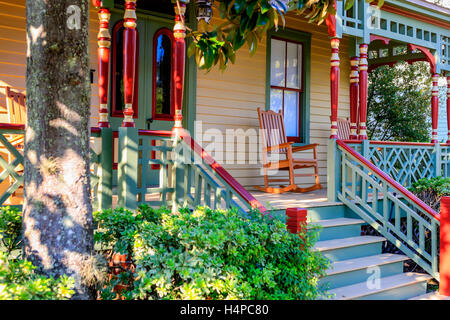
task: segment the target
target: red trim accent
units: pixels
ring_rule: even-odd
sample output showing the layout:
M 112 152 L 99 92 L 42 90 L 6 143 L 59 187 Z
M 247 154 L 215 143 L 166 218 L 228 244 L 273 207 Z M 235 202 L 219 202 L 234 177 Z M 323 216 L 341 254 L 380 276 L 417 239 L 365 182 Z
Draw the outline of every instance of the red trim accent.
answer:
M 364 140 L 340 140 L 347 144 L 361 144 L 363 141 Z
M 329 37 L 333 38 L 336 37 L 337 34 L 336 29 L 336 16 L 331 14 L 328 14 L 325 20 L 326 25 L 327 25 Z M 333 6 L 336 11 L 337 7 L 337 1 L 338 0 L 334 1 Z
M 179 133 L 179 136 L 190 146 L 193 151 L 199 155 L 212 170 L 213 170 L 250 205 L 253 208 L 259 209 L 263 213 L 267 212 L 267 209 L 243 187 L 219 164 L 199 145 L 195 141 L 189 134 L 188 132 L 183 129 L 176 129 L 173 134 Z
M 341 140 L 337 140 L 337 144 L 350 154 L 360 162 L 385 180 L 389 183 L 400 193 L 413 202 L 421 208 L 426 212 L 440 222 L 440 215 L 436 212 L 426 204 L 405 188 L 394 180 L 393 179 L 367 160 Z
M 25 130 L 25 124 L 18 124 L 4 123 L 0 123 L 0 129 L 5 130 Z
M 450 197 L 445 196 L 441 198 L 441 208 L 440 212 L 441 216 L 440 231 L 440 238 L 439 273 L 440 277 L 439 290 L 439 294 L 446 296 L 450 296 Z
M 392 39 L 387 38 L 382 36 L 376 35 L 371 34 L 370 37 L 370 42 L 378 41 L 382 41 L 385 45 L 388 45 L 391 40 Z
M 91 127 L 91 133 L 101 133 L 101 129 L 98 127 Z
M 381 10 L 388 12 L 397 14 L 406 17 L 416 20 L 424 22 L 437 26 L 442 27 L 446 29 L 450 29 L 450 23 L 438 20 L 435 18 L 425 16 L 419 13 L 412 12 L 409 10 L 407 10 L 395 7 L 391 5 L 384 3 L 382 7 L 381 6 Z
M 100 105 L 108 105 L 109 87 L 109 81 L 110 59 L 110 47 L 98 47 L 97 51 L 98 61 L 98 87 L 99 101 Z M 107 21 L 100 21 L 99 29 L 109 29 L 109 20 Z M 109 121 L 100 122 L 99 120 L 98 125 L 100 127 L 110 127 Z M 106 14 L 110 14 L 110 10 L 103 8 L 98 11 L 99 15 L 104 13 Z M 99 37 L 98 40 L 111 42 L 110 36 L 106 37 Z M 107 113 L 107 109 L 100 108 L 98 113 Z
M 152 109 L 152 116 L 153 120 L 174 121 L 175 111 L 175 93 L 174 87 L 175 81 L 174 77 L 175 55 L 175 41 L 173 33 L 170 29 L 166 28 L 160 28 L 156 33 L 153 40 L 153 73 L 152 77 L 153 81 L 153 89 L 152 96 L 153 94 Z M 170 114 L 156 114 L 156 87 L 157 83 L 156 79 L 157 51 L 157 40 L 160 35 L 164 35 L 168 36 L 172 43 L 172 49 L 171 72 L 172 77 L 171 80 L 171 107 Z
M 436 61 L 435 57 L 427 48 L 420 46 L 412 44 L 408 44 L 408 46 L 411 51 L 415 50 L 419 50 L 420 51 L 425 55 L 426 59 L 430 64 L 431 72 L 432 74 L 436 73 Z
M 174 136 L 174 135 L 173 131 L 155 130 L 138 130 L 138 135 L 145 136 L 157 136 L 170 137 Z
M 112 43 L 112 60 L 111 89 L 112 93 L 111 98 L 111 117 L 115 117 L 124 118 L 123 111 L 124 106 L 119 106 L 123 109 L 118 109 L 116 105 L 116 95 L 117 89 L 116 85 L 117 59 L 117 33 L 123 26 L 124 21 L 120 20 L 115 24 L 113 28 Z M 139 32 L 136 28 L 136 58 L 135 81 L 133 103 L 133 118 L 138 118 L 138 99 L 139 85 L 138 81 L 139 75 Z
M 92 3 L 94 7 L 98 8 L 103 6 L 103 2 L 102 4 L 103 1 L 99 0 L 92 0 Z

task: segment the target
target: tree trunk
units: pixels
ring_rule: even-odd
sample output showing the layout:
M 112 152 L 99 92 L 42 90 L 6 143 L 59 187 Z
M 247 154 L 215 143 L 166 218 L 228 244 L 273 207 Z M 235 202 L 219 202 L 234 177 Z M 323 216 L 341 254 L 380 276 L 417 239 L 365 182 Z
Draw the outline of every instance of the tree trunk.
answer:
M 74 278 L 76 282 L 76 292 L 74 299 L 91 299 L 87 284 L 86 275 L 93 251 L 93 227 L 90 194 L 89 160 L 90 156 L 89 140 L 90 96 L 88 36 L 89 18 L 89 0 L 27 0 L 27 81 L 26 79 L 28 120 L 25 143 L 24 183 L 25 187 L 24 212 L 24 251 L 27 258 L 36 266 L 41 273 L 57 277 L 65 274 Z

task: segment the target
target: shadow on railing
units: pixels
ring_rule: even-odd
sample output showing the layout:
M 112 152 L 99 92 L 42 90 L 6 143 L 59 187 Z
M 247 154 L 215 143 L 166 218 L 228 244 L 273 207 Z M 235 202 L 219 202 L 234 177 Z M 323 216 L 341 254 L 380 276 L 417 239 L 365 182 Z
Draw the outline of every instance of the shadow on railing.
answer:
M 337 197 L 368 223 L 384 237 L 395 245 L 410 258 L 439 281 L 438 262 L 440 215 L 410 192 L 403 186 L 343 141 L 336 141 L 340 171 L 337 183 Z

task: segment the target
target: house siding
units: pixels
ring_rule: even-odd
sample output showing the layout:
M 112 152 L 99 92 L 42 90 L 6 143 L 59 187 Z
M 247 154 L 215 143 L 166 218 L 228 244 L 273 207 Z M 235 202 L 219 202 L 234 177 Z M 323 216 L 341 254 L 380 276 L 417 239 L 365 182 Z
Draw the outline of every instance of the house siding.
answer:
M 227 129 L 259 130 L 259 123 L 257 113 L 257 107 L 265 108 L 266 95 L 266 38 L 260 44 L 255 55 L 251 58 L 246 48 L 242 48 L 237 55 L 236 64 L 230 65 L 225 72 L 214 69 L 208 73 L 199 71 L 197 85 L 197 121 L 201 121 L 203 133 L 209 129 L 219 129 L 224 135 Z M 331 52 L 330 41 L 326 26 L 320 26 L 309 24 L 301 18 L 290 14 L 286 19 L 286 28 L 311 33 L 310 123 L 309 142 L 321 144 L 318 149 L 320 182 L 325 185 L 327 180 L 327 140 L 330 134 L 330 58 Z M 338 117 L 349 117 L 349 76 L 350 72 L 349 43 L 348 38 L 343 38 L 340 47 L 341 69 L 340 75 L 339 104 Z M 264 182 L 261 173 L 261 164 L 234 164 L 226 163 L 226 147 L 225 147 L 222 165 L 244 186 L 260 185 Z M 313 183 L 313 178 L 297 178 L 297 183 L 302 186 Z M 196 136 L 206 148 L 212 143 L 196 132 Z M 246 159 L 249 159 L 249 151 L 247 147 L 245 154 Z
M 11 1 L 0 1 L 0 122 L 8 122 L 6 106 L 5 91 L 4 86 L 11 86 L 15 91 L 25 92 L 26 88 L 26 5 L 26 0 L 15 0 Z M 90 11 L 90 19 L 89 24 L 90 36 L 89 43 L 90 47 L 91 69 L 97 70 L 97 41 L 98 23 L 97 12 L 91 4 Z M 91 115 L 91 125 L 96 126 L 98 121 L 98 99 L 97 72 L 95 72 L 94 79 L 94 84 L 92 84 Z

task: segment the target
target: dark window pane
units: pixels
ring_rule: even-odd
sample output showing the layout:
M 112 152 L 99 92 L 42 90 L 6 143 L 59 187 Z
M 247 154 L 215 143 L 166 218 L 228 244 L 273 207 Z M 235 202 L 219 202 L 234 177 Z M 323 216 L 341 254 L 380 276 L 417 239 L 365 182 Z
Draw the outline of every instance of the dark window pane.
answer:
M 172 42 L 168 35 L 160 34 L 157 39 L 155 44 L 156 48 L 156 114 L 160 114 L 171 115 L 171 89 L 172 83 L 171 79 L 172 73 Z
M 124 94 L 123 71 L 123 58 L 124 54 L 123 49 L 123 36 L 125 28 L 121 26 L 115 35 L 116 47 L 116 51 L 113 53 L 116 55 L 115 60 L 115 73 L 114 78 L 116 91 L 115 94 L 115 111 L 122 111 L 124 104 Z

